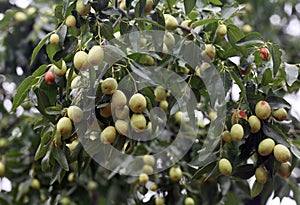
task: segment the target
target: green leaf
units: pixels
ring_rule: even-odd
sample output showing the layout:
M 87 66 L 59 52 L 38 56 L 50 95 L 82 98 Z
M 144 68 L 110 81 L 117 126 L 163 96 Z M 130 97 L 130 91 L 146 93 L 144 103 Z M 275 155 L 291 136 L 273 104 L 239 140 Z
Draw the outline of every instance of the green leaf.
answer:
M 49 33 L 43 38 L 45 39 L 42 39 L 34 49 L 32 55 L 30 63 L 31 66 L 34 61 L 38 53 L 43 46 L 45 44 L 49 37 L 53 32 Z
M 10 111 L 15 111 L 18 106 L 22 104 L 25 99 L 27 95 L 28 90 L 32 87 L 31 86 L 38 82 L 38 80 L 37 78 L 33 76 L 29 76 L 22 82 L 18 88 L 15 96 L 14 97 L 12 110 Z
M 41 168 L 43 172 L 47 170 L 50 166 L 50 155 L 51 151 L 49 148 L 46 154 L 42 160 L 41 164 Z
M 196 4 L 196 0 L 184 0 L 184 6 L 186 15 L 188 15 L 193 9 Z
M 282 53 L 278 44 L 272 43 L 273 44 L 269 44 L 268 47 L 270 51 L 271 57 L 272 55 L 273 67 L 273 74 L 275 75 L 278 71 L 279 68 L 281 64 L 281 57 Z
M 209 0 L 209 2 L 213 4 L 218 6 L 222 6 L 222 2 L 219 0 Z
M 268 96 L 266 99 L 267 103 L 268 101 L 272 109 L 274 109 L 285 108 L 290 109 L 291 106 L 284 98 L 276 96 Z
M 253 198 L 259 195 L 263 189 L 264 185 L 265 184 L 258 183 L 260 182 L 255 181 L 251 189 L 251 194 L 250 194 L 252 198 Z
M 245 35 L 244 34 L 239 27 L 236 26 L 232 24 L 229 24 L 227 27 L 228 30 L 227 35 L 228 39 L 230 43 L 235 49 L 239 51 L 245 56 L 247 56 L 247 51 L 246 47 L 240 47 L 235 44 L 242 39 Z
M 38 77 L 45 73 L 48 68 L 48 66 L 46 65 L 42 65 L 32 73 L 33 78 L 34 77 Z
M 50 143 L 46 144 L 47 141 L 48 143 L 48 140 L 52 138 L 50 136 L 52 132 L 50 130 L 44 133 L 43 134 L 42 139 L 41 137 L 41 142 L 37 150 L 35 155 L 34 160 L 37 160 L 43 157 L 44 157 L 47 152 L 49 148 Z
M 221 19 L 203 19 L 205 20 L 200 20 L 193 23 L 194 27 L 198 27 L 198 26 L 217 22 Z
M 53 148 L 52 146 L 52 155 L 63 169 L 67 171 L 69 171 L 69 167 L 67 159 L 64 152 L 62 148 L 54 146 Z
M 268 123 L 263 123 L 262 130 L 265 135 L 273 139 L 278 143 L 282 144 L 288 147 L 290 147 L 289 143 L 286 140 L 284 134 L 281 129 L 272 124 Z
M 290 186 L 293 192 L 293 199 L 297 202 L 295 203 L 300 204 L 300 192 L 298 184 L 295 184 L 293 181 L 289 180 L 288 183 Z
M 232 176 L 237 177 L 243 179 L 248 179 L 254 175 L 255 173 L 255 168 L 253 164 L 244 164 L 246 165 L 242 165 L 235 168 L 233 172 Z
M 272 72 L 273 71 L 269 68 L 263 73 L 262 84 L 264 86 L 266 86 L 273 81 Z
M 264 41 L 261 39 L 263 39 L 260 33 L 256 32 L 254 32 L 247 34 L 247 35 L 238 41 L 237 41 L 236 45 L 239 46 L 243 46 L 257 44 L 264 44 Z
M 285 67 L 286 79 L 287 84 L 290 86 L 297 80 L 299 72 L 299 68 L 296 65 L 285 63 Z
M 229 71 L 231 77 L 233 78 L 235 82 L 238 86 L 240 88 L 242 97 L 246 100 L 247 100 L 247 97 L 245 91 L 245 87 L 242 82 L 241 80 L 236 73 L 232 70 Z
M 216 167 L 217 163 L 217 161 L 213 161 L 209 163 L 201 168 L 202 169 L 197 170 L 197 172 L 193 175 L 192 179 L 198 179 L 202 177 L 203 175 L 204 174 L 211 171 Z
M 291 145 L 291 151 L 295 157 L 296 156 L 299 160 L 300 158 L 300 151 L 295 145 Z

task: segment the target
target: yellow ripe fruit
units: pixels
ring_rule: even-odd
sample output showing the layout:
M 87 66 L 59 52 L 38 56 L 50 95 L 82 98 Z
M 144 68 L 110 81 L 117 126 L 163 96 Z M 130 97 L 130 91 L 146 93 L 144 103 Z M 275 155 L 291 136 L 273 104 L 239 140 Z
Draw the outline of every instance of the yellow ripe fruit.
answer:
M 142 113 L 146 108 L 147 104 L 146 99 L 142 94 L 138 93 L 134 94 L 130 99 L 129 102 L 129 106 L 131 110 L 135 113 Z
M 172 49 L 175 45 L 176 42 L 174 37 L 172 33 L 170 32 L 166 32 L 163 39 L 164 44 L 168 47 L 166 48 Z
M 112 116 L 111 104 L 109 104 L 106 106 L 101 108 L 100 111 L 100 115 L 105 118 L 107 118 L 111 116 Z
M 76 19 L 73 15 L 69 15 L 69 17 L 68 15 L 65 21 L 66 24 L 68 28 L 70 28 L 75 27 L 76 23 Z
M 157 86 L 154 90 L 155 100 L 159 102 L 166 99 L 166 93 L 165 89 L 161 86 Z
M 151 155 L 147 154 L 143 156 L 143 161 L 146 165 L 153 166 L 155 165 L 155 159 L 153 155 Z
M 149 180 L 149 176 L 145 173 L 141 173 L 139 176 L 139 183 L 144 184 L 146 184 Z
M 27 15 L 23 12 L 19 11 L 15 13 L 14 17 L 17 22 L 23 22 L 27 20 Z
M 270 138 L 267 138 L 263 140 L 259 143 L 258 149 L 258 153 L 262 156 L 267 156 L 271 154 L 272 153 L 275 146 L 275 144 L 274 140 Z
M 161 108 L 166 112 L 168 108 L 168 102 L 166 100 L 162 100 L 160 103 L 160 108 Z
M 226 176 L 229 176 L 232 172 L 232 166 L 229 160 L 225 158 L 223 158 L 219 160 L 218 166 L 220 173 Z
M 205 47 L 204 51 L 202 53 L 203 56 L 207 56 L 208 57 L 212 60 L 214 59 L 216 52 L 215 46 L 211 44 L 206 44 Z
M 50 37 L 50 44 L 54 46 L 58 45 L 59 43 L 59 35 L 55 33 L 53 34 L 51 34 Z
M 164 198 L 161 198 L 159 197 L 155 199 L 155 205 L 164 205 L 165 203 L 164 202 Z
M 291 164 L 288 162 L 284 162 L 286 163 L 281 163 L 281 164 L 278 171 L 278 175 L 283 178 L 288 178 L 291 174 Z
M 269 118 L 271 114 L 271 108 L 268 102 L 264 101 L 260 101 L 256 104 L 255 108 L 255 112 L 257 117 L 263 120 L 265 120 Z
M 126 119 L 129 119 L 129 109 L 127 105 L 126 105 L 122 108 L 123 107 L 118 107 L 114 109 L 114 113 L 115 117 L 119 119 L 124 119 L 122 120 Z
M 115 127 L 118 133 L 124 136 L 127 136 L 128 132 L 129 126 L 128 122 L 123 120 L 117 120 L 115 123 Z
M 89 14 L 91 8 L 90 4 L 86 3 L 88 4 L 84 4 L 83 0 L 77 0 L 76 6 L 76 10 L 80 15 L 85 16 L 88 14 Z
M 291 158 L 291 154 L 289 150 L 286 146 L 281 144 L 277 144 L 274 148 L 273 152 L 274 154 L 275 159 L 280 162 L 283 163 L 287 162 Z
M 57 76 L 61 76 L 65 75 L 66 71 L 67 71 L 67 67 L 65 62 L 63 59 L 62 62 L 61 68 L 56 67 L 58 66 L 52 65 L 53 68 L 54 66 L 54 72 Z
M 145 118 L 143 114 L 136 114 L 136 113 L 132 115 L 130 122 L 131 126 L 135 132 L 139 132 L 143 131 L 146 127 L 146 123 L 147 123 Z
M 279 121 L 282 121 L 286 120 L 287 116 L 287 111 L 283 108 L 279 108 L 281 109 L 277 109 L 272 111 L 272 114 L 275 119 Z
M 117 89 L 118 85 L 117 81 L 113 78 L 109 77 L 110 78 L 106 78 L 101 84 L 101 89 L 104 94 L 113 94 Z
M 224 140 L 226 142 L 231 142 L 232 140 L 230 132 L 227 130 L 225 131 L 223 131 L 221 135 L 223 141 Z
M 261 127 L 261 123 L 258 117 L 254 115 L 253 115 L 251 116 L 250 116 L 248 120 L 250 128 L 251 133 L 256 133 L 260 131 Z
M 187 197 L 184 202 L 184 205 L 195 205 L 195 202 L 193 198 L 189 197 Z
M 119 108 L 123 108 L 127 103 L 127 99 L 124 93 L 121 90 L 117 90 L 113 93 L 111 101 L 113 109 Z
M 2 162 L 0 162 L 0 178 L 2 178 L 4 176 L 5 172 L 5 164 Z
M 57 126 L 57 132 L 62 136 L 64 136 L 70 134 L 70 133 L 72 129 L 72 122 L 70 118 L 66 117 L 63 117 L 58 121 Z
M 153 8 L 153 0 L 146 0 L 146 4 L 144 8 L 144 13 L 146 13 L 146 14 L 150 12 Z
M 175 167 L 171 167 L 169 171 L 169 175 L 171 180 L 176 182 L 178 181 L 182 178 L 183 174 L 181 168 L 178 166 L 173 166 Z
M 146 165 L 144 165 L 142 169 L 143 172 L 149 175 L 153 174 L 154 170 L 153 170 L 152 166 Z
M 70 106 L 67 110 L 68 117 L 75 123 L 77 123 L 81 121 L 83 117 L 83 113 L 82 109 L 77 106 Z
M 102 63 L 104 58 L 104 52 L 102 47 L 98 45 L 94 46 L 90 49 L 90 50 L 88 54 L 88 61 L 91 65 L 96 66 Z
M 261 166 L 256 169 L 255 173 L 255 177 L 258 182 L 262 184 L 266 183 L 266 182 L 268 178 L 268 173 L 266 169 L 262 164 Z
M 31 188 L 39 190 L 40 188 L 40 183 L 38 179 L 33 179 L 30 185 L 31 187 Z
M 219 25 L 217 29 L 217 32 L 219 36 L 224 37 L 227 33 L 227 26 L 222 24 L 223 25 Z
M 232 139 L 236 141 L 240 141 L 243 137 L 244 135 L 244 131 L 243 127 L 239 124 L 234 124 L 231 128 L 230 132 Z
M 101 142 L 105 144 L 109 144 L 113 142 L 114 142 L 115 138 L 116 138 L 117 134 L 116 130 L 114 126 L 109 126 L 107 127 L 101 132 L 100 137 Z
M 178 22 L 176 18 L 169 14 L 164 14 L 165 24 L 165 28 L 168 30 L 175 30 L 178 26 Z
M 83 51 L 79 51 L 74 55 L 73 62 L 74 66 L 78 71 L 83 70 L 87 68 L 88 60 L 87 62 L 88 56 L 88 54 Z

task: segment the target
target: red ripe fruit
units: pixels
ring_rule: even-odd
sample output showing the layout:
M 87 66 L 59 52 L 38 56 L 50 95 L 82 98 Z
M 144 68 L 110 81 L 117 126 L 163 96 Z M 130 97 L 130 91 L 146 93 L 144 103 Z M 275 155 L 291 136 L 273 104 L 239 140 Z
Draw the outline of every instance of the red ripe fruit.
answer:
M 260 48 L 260 49 L 259 53 L 260 51 L 260 55 L 262 59 L 262 60 L 267 61 L 269 60 L 270 56 L 270 54 L 268 48 L 264 47 Z
M 47 73 L 46 71 L 45 78 L 45 82 L 50 85 L 51 84 L 54 82 L 55 78 L 54 73 L 50 71 L 48 71 Z

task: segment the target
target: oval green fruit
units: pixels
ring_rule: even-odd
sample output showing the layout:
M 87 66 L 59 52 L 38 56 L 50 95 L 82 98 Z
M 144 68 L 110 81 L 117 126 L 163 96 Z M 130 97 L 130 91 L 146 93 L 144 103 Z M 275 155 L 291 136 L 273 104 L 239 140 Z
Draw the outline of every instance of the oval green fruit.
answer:
M 262 165 L 258 167 L 255 172 L 255 177 L 258 182 L 262 184 L 265 184 L 268 178 L 268 173 L 266 169 L 263 165 Z
M 220 173 L 226 176 L 229 176 L 232 172 L 232 166 L 229 160 L 225 158 L 223 158 L 219 160 L 218 166 Z
M 61 117 L 57 124 L 57 131 L 61 136 L 65 136 L 69 134 L 72 130 L 72 122 L 70 118 L 66 117 L 62 117 L 62 119 Z
M 169 176 L 171 180 L 176 182 L 180 180 L 182 178 L 183 174 L 181 168 L 178 166 L 174 166 L 170 168 L 169 172 Z
M 135 113 L 142 113 L 146 108 L 147 104 L 146 99 L 142 94 L 138 93 L 134 94 L 130 99 L 129 102 L 129 106 L 131 110 Z
M 286 120 L 287 116 L 287 111 L 283 108 L 279 108 L 281 109 L 274 110 L 272 111 L 272 115 L 276 120 L 281 121 L 282 121 Z
M 75 105 L 71 106 L 67 109 L 67 111 L 68 117 L 75 123 L 76 123 L 80 122 L 83 118 L 83 113 L 82 109 L 77 106 L 73 106 Z
M 248 121 L 250 128 L 251 133 L 255 133 L 259 132 L 261 128 L 261 124 L 260 120 L 257 116 L 253 115 L 249 117 Z
M 232 139 L 236 141 L 240 141 L 243 137 L 244 135 L 244 131 L 243 127 L 239 124 L 234 124 L 231 128 L 230 132 Z
M 287 162 L 291 158 L 291 154 L 289 150 L 286 146 L 281 144 L 277 144 L 274 148 L 273 152 L 274 154 L 275 159 L 280 162 L 283 163 Z
M 178 22 L 176 18 L 169 14 L 164 14 L 165 24 L 165 28 L 168 30 L 175 30 L 178 26 Z
M 268 102 L 264 101 L 260 101 L 256 104 L 255 109 L 255 113 L 257 117 L 263 120 L 265 120 L 269 118 L 271 114 L 271 108 Z
M 267 138 L 263 140 L 259 143 L 258 149 L 258 153 L 262 156 L 266 156 L 270 155 L 273 151 L 275 144 L 274 140 L 270 138 Z
M 117 134 L 116 130 L 114 126 L 109 126 L 107 127 L 101 132 L 100 137 L 101 142 L 105 144 L 109 144 L 113 142 L 114 142 L 115 138 L 116 138 Z
M 94 45 L 96 46 L 93 46 L 90 50 L 88 54 L 88 61 L 91 65 L 96 66 L 102 63 L 104 58 L 104 52 L 102 47 L 98 45 Z
M 195 202 L 193 198 L 189 197 L 187 197 L 184 202 L 184 205 L 195 205 Z
M 114 94 L 112 93 L 116 92 L 118 85 L 117 81 L 113 78 L 109 77 L 110 78 L 106 78 L 101 84 L 101 89 L 104 94 Z
M 142 114 L 136 114 L 136 113 L 132 115 L 130 122 L 132 128 L 135 132 L 139 132 L 143 131 L 146 127 L 147 122 L 144 115 Z
M 87 65 L 88 54 L 83 51 L 79 51 L 74 55 L 73 62 L 74 66 L 78 71 L 83 70 L 87 68 L 88 67 Z

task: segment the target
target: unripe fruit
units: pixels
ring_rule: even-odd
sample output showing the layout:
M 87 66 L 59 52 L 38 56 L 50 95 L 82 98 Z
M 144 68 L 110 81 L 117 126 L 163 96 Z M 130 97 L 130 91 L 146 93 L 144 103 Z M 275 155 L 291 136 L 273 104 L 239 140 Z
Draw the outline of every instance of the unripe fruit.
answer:
M 273 117 L 277 120 L 279 121 L 283 121 L 286 120 L 287 116 L 287 111 L 283 108 L 279 108 L 281 109 L 273 110 L 272 113 Z
M 258 182 L 262 184 L 266 183 L 266 182 L 268 178 L 268 173 L 266 169 L 262 164 L 261 166 L 256 169 L 255 173 L 255 177 Z
M 22 22 L 26 21 L 27 17 L 27 15 L 23 12 L 19 11 L 15 13 L 14 17 L 17 22 Z
M 181 111 L 177 111 L 174 116 L 175 121 L 178 123 L 183 123 L 184 121 L 184 117 L 182 112 Z
M 74 178 L 75 176 L 74 172 L 71 172 L 68 176 L 67 180 L 69 180 L 67 181 L 71 183 L 74 182 Z
M 232 139 L 236 141 L 240 141 L 243 137 L 244 135 L 244 131 L 243 127 L 239 124 L 234 124 L 231 128 L 230 132 Z
M 118 133 L 122 135 L 127 136 L 128 132 L 129 125 L 127 121 L 121 120 L 117 120 L 115 123 L 115 127 Z
M 287 162 L 287 160 L 288 162 L 291 156 L 291 154 L 289 150 L 286 146 L 281 144 L 277 144 L 274 148 L 273 152 L 274 154 L 275 159 L 280 162 L 283 163 Z
M 0 178 L 2 178 L 4 176 L 5 172 L 5 164 L 2 162 L 0 162 Z
M 262 60 L 267 61 L 269 60 L 270 56 L 270 54 L 268 48 L 264 47 L 260 48 L 260 51 L 259 52 L 262 59 Z
M 253 115 L 249 117 L 248 121 L 250 128 L 251 133 L 256 133 L 260 131 L 261 127 L 261 123 L 258 117 L 254 115 Z
M 165 24 L 165 28 L 168 30 L 175 30 L 178 26 L 178 22 L 176 18 L 169 14 L 164 14 Z
M 100 137 L 101 142 L 105 144 L 109 144 L 113 142 L 114 142 L 115 139 L 117 134 L 116 131 L 115 127 L 113 126 L 109 126 L 107 127 L 101 132 Z
M 281 163 L 281 164 L 278 171 L 278 175 L 283 178 L 288 178 L 291 174 L 291 164 L 288 162 L 284 162 L 286 163 Z
M 123 108 L 127 103 L 127 99 L 124 93 L 120 90 L 117 90 L 113 93 L 111 101 L 113 109 L 118 108 Z
M 175 45 L 176 41 L 175 43 L 175 39 L 172 33 L 170 32 L 166 32 L 164 36 L 164 37 L 163 41 L 166 46 L 170 49 L 172 49 Z
M 165 89 L 161 86 L 157 86 L 154 90 L 155 100 L 159 102 L 166 99 L 166 93 Z
M 164 110 L 166 112 L 168 108 L 168 102 L 166 100 L 162 100 L 160 103 L 160 108 Z
M 69 17 L 68 15 L 65 22 L 68 28 L 70 28 L 75 27 L 76 23 L 76 19 L 73 15 L 69 15 Z
M 130 99 L 129 102 L 129 106 L 131 110 L 135 113 L 140 113 L 144 111 L 146 107 L 147 104 L 146 99 L 142 94 L 138 93 L 134 94 Z
M 155 205 L 164 205 L 165 203 L 164 202 L 164 198 L 161 198 L 159 197 L 155 199 Z
M 55 75 L 60 76 L 66 75 L 65 74 L 67 70 L 67 67 L 65 62 L 63 59 L 62 62 L 61 68 L 56 67 L 58 66 L 52 65 L 53 68 L 54 66 L 54 71 Z
M 192 28 L 192 25 L 189 26 L 189 25 L 191 21 L 192 20 L 185 20 L 181 22 L 181 26 L 183 26 L 188 28 Z
M 135 132 L 139 132 L 143 131 L 146 127 L 146 120 L 143 114 L 133 114 L 130 121 L 131 126 Z
M 156 192 L 158 188 L 156 184 L 152 184 L 150 187 L 150 190 L 154 192 L 155 190 Z
M 176 182 L 178 181 L 182 178 L 183 174 L 181 168 L 178 166 L 173 166 L 175 167 L 171 167 L 169 171 L 169 175 L 171 180 Z
M 83 117 L 83 113 L 82 109 L 77 106 L 70 106 L 67 110 L 68 117 L 75 123 L 77 123 L 81 121 Z
M 232 166 L 229 160 L 225 158 L 224 158 L 220 159 L 220 160 L 218 164 L 218 166 L 220 173 L 226 176 L 229 176 L 232 172 Z
M 227 29 L 226 25 L 225 25 L 221 24 L 223 25 L 219 25 L 217 29 L 217 31 L 218 35 L 224 37 L 227 33 Z
M 245 24 L 242 29 L 244 33 L 247 33 L 245 34 L 252 32 L 252 30 L 253 30 L 251 25 L 247 24 Z
M 152 167 L 153 166 L 145 165 L 144 165 L 142 169 L 143 172 L 149 175 L 153 174 L 153 170 L 154 171 Z
M 127 9 L 126 4 L 126 0 L 122 0 L 119 6 L 120 6 L 121 9 L 126 10 Z
M 260 101 L 256 104 L 255 109 L 255 113 L 257 117 L 263 120 L 264 120 L 268 119 L 271 114 L 271 108 L 268 102 L 264 101 Z
M 139 183 L 144 184 L 146 184 L 149 180 L 149 178 L 147 174 L 145 173 L 141 173 L 139 176 Z
M 207 44 L 206 46 L 205 44 L 205 48 L 204 51 L 202 53 L 203 56 L 207 56 L 208 57 L 212 60 L 214 59 L 216 52 L 215 46 L 211 44 Z
M 114 114 L 116 118 L 121 119 L 129 119 L 129 110 L 128 106 L 125 105 L 123 108 L 119 107 L 118 106 L 115 110 L 114 108 Z
M 88 54 L 88 61 L 91 65 L 96 66 L 102 63 L 104 58 L 104 54 L 103 49 L 101 46 L 97 45 L 95 46 L 93 46 L 90 50 Z
M 146 13 L 146 14 L 150 12 L 153 8 L 153 0 L 146 0 L 146 4 L 144 8 L 144 13 Z
M 222 139 L 226 142 L 231 142 L 232 140 L 232 138 L 230 133 L 227 129 L 226 131 L 223 131 L 221 135 Z
M 95 181 L 90 180 L 87 185 L 87 189 L 90 191 L 93 191 L 97 189 L 98 185 Z
M 194 199 L 190 197 L 187 197 L 184 202 L 184 205 L 195 205 Z
M 70 134 L 70 133 L 72 129 L 72 123 L 70 118 L 66 117 L 63 117 L 58 121 L 57 126 L 57 132 L 62 136 L 64 136 Z
M 155 165 L 155 159 L 153 155 L 151 155 L 147 154 L 143 156 L 143 161 L 146 165 L 153 166 Z
M 80 15 L 85 16 L 88 14 L 89 14 L 90 10 L 91 6 L 90 8 L 90 4 L 86 3 L 88 4 L 84 4 L 83 0 L 77 0 L 76 6 L 76 10 Z
M 258 153 L 262 156 L 266 156 L 270 155 L 273 151 L 275 144 L 274 140 L 270 138 L 268 138 L 263 140 L 259 143 L 258 148 Z
M 87 64 L 88 54 L 83 51 L 78 51 L 74 56 L 73 61 L 74 67 L 78 70 L 82 70 L 87 68 Z
M 49 71 L 47 73 L 46 71 L 45 78 L 45 82 L 50 85 L 51 84 L 55 81 L 55 77 L 53 73 L 54 72 Z
M 214 121 L 217 117 L 217 112 L 215 111 L 210 111 L 208 115 L 209 119 L 212 121 Z
M 111 78 L 106 78 L 101 84 L 101 89 L 104 94 L 113 94 L 117 89 L 118 85 L 117 81 L 113 78 L 109 77 Z
M 74 80 L 75 77 L 77 77 L 77 75 L 75 71 L 72 72 L 71 80 Z M 65 78 L 68 79 L 70 71 L 72 70 L 70 69 L 69 69 L 66 71 Z M 78 77 L 80 77 L 79 75 Z
M 81 82 L 81 76 L 76 76 L 71 82 L 71 87 L 70 85 L 71 89 L 75 89 L 80 87 L 81 83 L 80 80 Z
M 237 124 L 239 123 L 239 119 L 242 119 L 247 120 L 248 118 L 247 119 L 247 114 L 242 110 L 234 110 L 234 111 L 231 117 L 231 122 L 233 126 L 233 124 Z
M 107 118 L 111 116 L 112 116 L 112 111 L 111 107 L 112 107 L 110 103 L 104 107 L 103 106 L 100 110 L 100 115 L 105 118 Z
M 30 185 L 33 189 L 38 189 L 36 190 L 40 189 L 40 183 L 38 179 L 33 179 Z
M 65 196 L 61 198 L 60 203 L 63 205 L 71 205 L 71 202 L 69 198 Z
M 67 145 L 70 151 L 71 154 L 73 152 L 75 148 L 78 144 L 79 143 L 78 140 L 74 140 L 74 141 L 71 142 L 73 143 L 67 144 Z
M 55 33 L 53 34 L 51 34 L 50 37 L 50 44 L 54 46 L 58 45 L 59 43 L 59 35 Z

